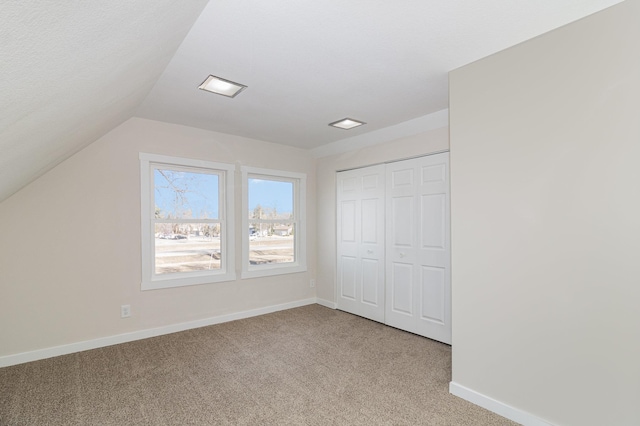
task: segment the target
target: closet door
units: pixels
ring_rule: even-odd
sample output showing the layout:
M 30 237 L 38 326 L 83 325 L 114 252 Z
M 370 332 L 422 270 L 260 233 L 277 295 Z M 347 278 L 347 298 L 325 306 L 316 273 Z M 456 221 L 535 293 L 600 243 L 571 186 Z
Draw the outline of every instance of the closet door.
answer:
M 342 310 L 380 322 L 384 322 L 385 293 L 384 288 L 384 236 L 385 168 L 383 164 L 364 168 L 337 173 L 337 263 L 338 270 L 337 307 Z
M 450 234 L 449 216 L 449 153 L 444 153 L 387 164 L 386 173 L 386 272 L 386 298 L 385 321 L 389 325 L 450 344 L 451 338 Z

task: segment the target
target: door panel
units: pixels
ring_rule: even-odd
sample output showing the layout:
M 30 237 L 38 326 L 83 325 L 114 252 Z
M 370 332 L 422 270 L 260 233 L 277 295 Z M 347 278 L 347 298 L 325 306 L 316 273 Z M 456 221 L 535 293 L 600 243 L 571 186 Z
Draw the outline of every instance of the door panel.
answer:
M 400 187 L 411 188 L 413 185 L 413 177 L 415 172 L 413 168 L 408 168 L 403 164 L 391 173 L 391 186 L 393 189 L 402 188 Z M 395 165 L 405 162 L 399 162 Z
M 421 200 L 421 217 L 429 219 L 422 222 L 422 242 L 421 247 L 426 249 L 431 248 L 444 250 L 446 243 L 446 229 L 445 212 L 446 194 L 433 194 L 431 195 L 422 195 Z
M 347 298 L 353 301 L 356 301 L 356 272 L 357 266 L 355 257 L 342 256 L 341 259 L 340 269 L 341 273 L 340 275 L 341 289 L 341 295 L 343 298 Z
M 407 196 L 400 196 L 391 198 L 392 207 L 390 217 L 390 222 L 386 225 L 392 228 L 394 247 L 412 247 L 414 243 L 413 215 L 414 211 L 413 203 L 414 201 L 413 197 Z
M 381 262 L 376 259 L 363 259 L 361 263 L 362 267 L 362 283 L 367 283 L 376 282 L 380 274 L 380 266 Z M 365 303 L 376 306 L 385 306 L 381 302 L 377 286 L 369 285 L 362 285 L 362 302 Z
M 380 180 L 384 176 L 380 176 L 376 173 L 377 174 L 369 174 L 362 177 L 362 186 L 363 190 L 374 190 L 374 191 L 382 184 Z
M 421 168 L 422 184 L 435 183 L 444 183 L 446 180 L 446 173 L 447 169 L 444 164 L 440 164 L 436 165 L 424 166 Z
M 337 305 L 339 309 L 377 321 L 384 322 L 384 225 L 384 183 L 385 177 L 383 164 L 366 168 L 337 173 L 338 243 L 338 269 L 345 263 L 344 258 L 349 257 L 348 274 L 338 272 L 338 290 Z
M 444 305 L 445 295 L 445 274 L 446 270 L 444 268 L 426 267 L 423 266 L 421 280 L 421 319 L 433 322 L 443 326 L 445 322 L 445 309 Z
M 378 233 L 378 221 L 381 219 L 378 217 L 380 213 L 378 207 L 380 200 L 376 199 L 366 199 L 362 201 L 361 221 L 362 237 L 362 243 L 375 244 L 380 243 Z
M 448 153 L 444 153 L 367 168 L 337 173 L 338 283 L 337 304 L 340 309 L 446 343 L 451 343 L 451 287 L 450 280 L 449 169 Z
M 448 153 L 445 153 L 387 164 L 387 203 L 386 250 L 387 278 L 385 320 L 387 324 L 447 343 L 451 343 L 451 317 L 450 260 Z M 419 178 L 414 182 L 414 175 Z
M 349 192 L 356 191 L 357 181 L 358 179 L 355 177 L 345 177 L 340 183 L 339 187 L 340 186 L 343 193 Z
M 391 310 L 395 313 L 409 315 L 413 315 L 413 303 L 412 299 L 413 295 L 412 289 L 413 273 L 413 265 L 404 263 L 394 263 L 392 270 L 391 293 L 392 297 L 391 302 Z
M 355 243 L 356 239 L 356 223 L 355 225 L 356 219 L 355 215 L 356 207 L 354 201 L 344 201 L 341 206 L 341 210 L 342 214 L 340 215 L 341 219 L 340 223 L 342 231 L 341 236 L 341 242 L 350 242 Z

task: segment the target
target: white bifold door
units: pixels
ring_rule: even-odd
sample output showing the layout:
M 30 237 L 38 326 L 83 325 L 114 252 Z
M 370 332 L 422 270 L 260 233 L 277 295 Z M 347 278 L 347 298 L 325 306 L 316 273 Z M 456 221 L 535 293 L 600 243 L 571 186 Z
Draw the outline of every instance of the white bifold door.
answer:
M 439 154 L 338 173 L 337 203 L 338 215 L 338 287 L 337 304 L 340 309 L 446 343 L 451 343 L 450 231 L 449 222 L 449 153 Z
M 451 317 L 449 187 L 448 152 L 394 163 L 386 164 L 386 212 L 387 216 L 386 237 L 386 303 L 385 322 L 389 325 L 451 344 Z
M 385 206 L 385 165 L 380 165 L 338 173 L 337 186 L 338 284 L 337 304 L 339 309 L 377 321 L 384 322 L 385 302 L 384 245 L 385 231 L 384 222 Z

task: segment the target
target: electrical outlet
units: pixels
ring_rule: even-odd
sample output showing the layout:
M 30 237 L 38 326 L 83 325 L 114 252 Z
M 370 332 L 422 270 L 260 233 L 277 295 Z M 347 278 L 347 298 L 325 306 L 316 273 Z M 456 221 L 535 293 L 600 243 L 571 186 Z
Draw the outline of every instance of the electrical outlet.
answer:
M 315 279 L 310 279 L 310 287 L 315 287 Z
M 130 305 L 121 305 L 121 318 L 127 318 L 131 316 L 131 309 Z

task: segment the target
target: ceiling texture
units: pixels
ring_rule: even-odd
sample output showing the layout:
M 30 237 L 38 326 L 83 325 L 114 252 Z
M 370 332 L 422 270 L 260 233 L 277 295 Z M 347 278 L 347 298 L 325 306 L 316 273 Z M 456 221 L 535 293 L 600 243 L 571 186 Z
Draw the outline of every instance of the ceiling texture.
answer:
M 133 116 L 196 127 L 314 150 L 416 120 L 448 108 L 447 72 L 504 49 L 620 2 L 620 0 L 351 0 L 321 2 L 309 0 L 202 0 L 60 1 L 38 0 L 23 1 L 0 0 L 0 201 Z M 197 89 L 210 73 L 249 86 L 233 100 Z M 348 131 L 329 127 L 328 123 L 347 117 L 365 121 L 367 125 Z

